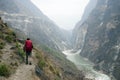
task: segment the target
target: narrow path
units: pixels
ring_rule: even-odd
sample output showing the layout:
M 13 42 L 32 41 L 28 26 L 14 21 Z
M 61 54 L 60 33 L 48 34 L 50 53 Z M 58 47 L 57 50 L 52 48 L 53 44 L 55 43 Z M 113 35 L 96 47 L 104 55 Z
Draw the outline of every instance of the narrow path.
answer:
M 20 65 L 17 69 L 15 73 L 15 75 L 14 73 L 11 77 L 10 76 L 8 80 L 41 80 L 36 76 L 35 71 L 35 64 L 29 65 L 27 65 L 24 63 Z M 34 57 L 35 57 L 35 53 L 33 51 L 32 57 L 33 55 L 33 62 L 32 60 L 33 64 L 35 62 Z
M 0 50 L 4 53 L 2 56 L 2 58 L 4 61 L 8 59 L 13 51 L 9 49 L 11 48 L 11 45 L 10 44 L 6 44 L 4 48 L 5 49 Z
M 30 65 L 22 64 L 22 65 L 17 68 L 19 69 L 17 69 L 15 74 L 11 76 L 8 80 L 40 80 L 38 79 L 37 78 L 34 73 L 35 65 Z

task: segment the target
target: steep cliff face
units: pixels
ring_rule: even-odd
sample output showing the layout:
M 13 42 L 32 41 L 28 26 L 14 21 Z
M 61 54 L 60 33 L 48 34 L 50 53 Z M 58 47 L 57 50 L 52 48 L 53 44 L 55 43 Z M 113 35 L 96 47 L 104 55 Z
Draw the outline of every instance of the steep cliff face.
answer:
M 83 24 L 76 27 L 73 32 L 72 41 L 72 45 L 74 50 L 77 50 L 82 49 L 84 42 L 85 37 L 87 30 L 88 25 L 85 23 L 83 23 Z M 80 26 L 82 27 L 79 27 Z
M 81 20 L 77 23 L 73 31 L 72 39 L 72 43 L 74 50 L 81 49 L 83 47 L 85 36 L 87 31 L 88 23 L 87 25 L 86 20 L 93 9 L 95 8 L 97 0 L 92 0 L 90 1 L 89 1 L 88 5 L 86 7 L 83 15 Z
M 52 48 L 61 50 L 63 49 L 65 49 L 63 48 L 67 46 L 67 40 L 65 36 L 62 34 L 64 34 L 62 30 L 52 21 L 46 16 L 34 5 L 33 4 L 30 0 L 11 0 L 13 1 L 7 0 L 0 0 L 0 16 L 2 16 L 2 17 L 5 21 L 6 23 L 7 21 L 8 25 L 15 29 L 17 32 L 26 34 L 27 36 L 32 38 L 36 40 L 37 43 L 40 43 L 48 46 Z
M 120 33 L 120 10 L 119 12 L 120 6 L 120 1 L 118 0 L 98 0 L 95 8 L 91 13 L 86 21 L 85 21 L 88 26 L 86 35 L 83 48 L 81 52 L 81 55 L 88 58 L 96 64 L 95 68 L 102 70 L 108 74 L 112 75 L 118 80 L 120 80 L 120 75 L 119 77 L 120 71 L 120 66 L 119 68 L 120 62 L 120 35 L 119 37 Z

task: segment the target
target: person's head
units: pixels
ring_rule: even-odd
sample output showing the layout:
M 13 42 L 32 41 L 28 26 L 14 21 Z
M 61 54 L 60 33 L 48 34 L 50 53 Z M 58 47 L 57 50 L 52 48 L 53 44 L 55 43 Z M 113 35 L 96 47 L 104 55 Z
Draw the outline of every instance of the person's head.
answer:
M 27 40 L 30 40 L 30 38 L 27 38 Z

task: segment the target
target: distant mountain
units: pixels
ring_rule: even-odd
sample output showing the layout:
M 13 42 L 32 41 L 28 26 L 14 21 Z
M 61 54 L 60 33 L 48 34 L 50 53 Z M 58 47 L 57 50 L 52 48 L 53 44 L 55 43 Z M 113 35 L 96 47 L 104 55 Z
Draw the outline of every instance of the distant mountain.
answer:
M 104 72 L 108 74 L 112 77 L 113 76 L 117 79 L 115 80 L 120 80 L 120 47 L 120 14 L 120 0 L 97 0 L 97 4 L 96 6 L 91 13 L 87 19 L 83 22 L 84 23 L 77 28 L 79 28 L 77 34 L 81 35 L 80 30 L 82 26 L 83 29 L 84 25 L 87 25 L 86 33 L 85 35 L 84 42 L 82 48 L 81 55 L 88 58 L 93 62 L 96 64 L 95 68 Z M 78 38 L 74 39 L 77 41 L 78 45 L 82 45 L 79 42 L 80 39 Z M 74 34 L 75 36 L 77 35 L 75 34 Z M 77 39 L 79 40 L 76 40 Z
M 9 25 L 13 28 L 19 33 L 25 34 L 29 37 L 30 37 L 35 40 L 35 42 L 45 45 L 46 45 L 52 48 L 62 50 L 66 47 L 67 47 L 67 40 L 65 36 L 64 35 L 63 31 L 51 20 L 40 11 L 40 9 L 39 9 L 29 0 L 0 0 L 0 16 L 2 16 L 2 17 L 8 24 Z

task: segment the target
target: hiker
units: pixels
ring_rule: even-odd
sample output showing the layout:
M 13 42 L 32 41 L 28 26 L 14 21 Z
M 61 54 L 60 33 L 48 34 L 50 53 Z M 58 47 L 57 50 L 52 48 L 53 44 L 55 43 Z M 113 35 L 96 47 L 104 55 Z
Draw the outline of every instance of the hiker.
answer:
M 27 38 L 26 42 L 25 40 L 24 50 L 26 53 L 26 63 L 27 65 L 29 61 L 30 66 L 32 64 L 30 60 L 31 60 L 32 57 L 31 56 L 33 45 L 31 40 L 29 39 L 31 38 Z

